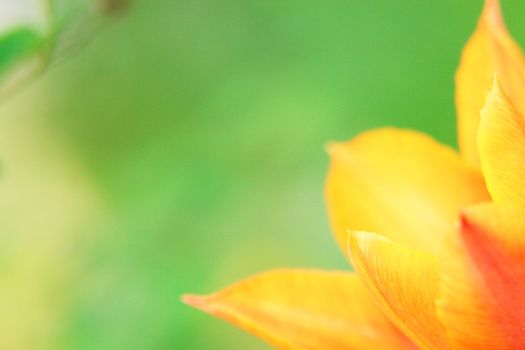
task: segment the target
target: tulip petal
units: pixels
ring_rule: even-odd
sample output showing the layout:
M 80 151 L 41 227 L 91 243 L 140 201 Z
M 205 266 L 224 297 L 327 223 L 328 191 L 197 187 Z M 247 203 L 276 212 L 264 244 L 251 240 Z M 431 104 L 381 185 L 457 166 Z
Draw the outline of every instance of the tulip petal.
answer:
M 462 208 L 471 204 L 486 201 L 489 197 L 486 191 L 483 179 L 479 171 L 468 167 L 454 150 L 435 141 L 424 134 L 412 131 L 387 128 L 364 133 L 349 142 L 329 145 L 329 150 L 332 159 L 326 187 L 326 195 L 331 223 L 340 246 L 346 250 L 347 230 L 380 232 L 395 241 L 427 252 L 438 253 L 442 241 L 443 233 L 450 231 Z
M 415 349 L 414 345 L 392 325 L 377 307 L 365 288 L 354 273 L 312 270 L 276 270 L 257 275 L 209 296 L 186 296 L 182 299 L 187 303 L 206 312 L 230 322 L 258 336 L 280 349 L 323 350 L 377 349 L 381 350 L 396 349 Z
M 500 86 L 499 78 L 494 80 L 493 87 L 488 97 L 487 102 L 481 113 L 481 120 L 478 133 L 478 144 L 483 174 L 486 180 L 488 189 L 494 202 L 501 203 L 511 203 L 525 207 L 525 187 L 523 183 L 525 176 L 525 120 L 505 95 Z
M 484 349 L 505 350 L 525 348 L 525 272 L 525 208 L 495 206 L 495 204 L 486 204 L 465 211 L 462 217 L 459 233 L 452 237 L 443 256 L 442 273 L 441 296 L 437 303 L 438 314 L 446 328 L 454 348 L 458 350 Z
M 495 73 L 500 75 L 502 86 L 521 112 L 525 112 L 525 59 L 521 50 L 509 34 L 506 28 L 501 12 L 499 0 L 487 0 L 476 29 L 463 51 L 460 64 L 456 76 L 456 101 L 458 117 L 458 136 L 461 152 L 465 159 L 475 166 L 479 165 L 479 159 L 476 144 L 476 137 L 480 114 Z
M 351 232 L 349 236 L 349 257 L 354 267 L 385 313 L 397 327 L 422 349 L 444 350 L 450 348 L 444 329 L 436 315 L 434 302 L 438 294 L 439 280 L 439 275 L 435 259 L 431 256 L 395 243 L 377 234 L 361 232 Z

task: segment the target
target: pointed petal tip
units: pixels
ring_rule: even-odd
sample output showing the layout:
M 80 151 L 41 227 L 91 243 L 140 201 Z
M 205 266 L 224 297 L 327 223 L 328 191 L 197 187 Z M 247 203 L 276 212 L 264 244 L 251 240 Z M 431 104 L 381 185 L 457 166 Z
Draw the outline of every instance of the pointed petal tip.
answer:
M 358 231 L 347 230 L 346 251 L 344 252 L 347 258 L 351 260 L 353 250 L 358 247 Z
M 208 300 L 209 298 L 205 296 L 196 295 L 192 294 L 185 294 L 181 296 L 180 300 L 185 304 L 190 306 L 204 311 L 208 308 L 209 304 Z
M 355 251 L 357 250 L 361 251 L 360 247 L 361 248 L 359 243 L 364 239 L 366 239 L 365 233 L 361 231 L 357 231 L 347 230 L 347 248 L 345 253 L 347 257 L 351 260 L 352 260 L 352 256 Z
M 333 141 L 327 141 L 324 146 L 325 152 L 331 155 L 334 147 L 335 147 L 335 142 Z
M 485 18 L 492 24 L 498 26 L 503 26 L 505 25 L 503 19 L 500 1 L 498 0 L 485 0 L 484 9 L 483 8 L 483 13 L 486 17 Z
M 327 154 L 331 157 L 333 157 L 339 153 L 343 147 L 343 143 L 336 141 L 328 141 L 325 145 L 325 147 L 324 147 Z
M 488 115 L 490 115 L 489 111 L 491 111 L 494 105 L 498 105 L 502 103 L 512 105 L 508 99 L 506 94 L 503 89 L 501 85 L 501 78 L 499 73 L 495 72 L 493 76 L 492 84 L 490 90 L 488 91 L 486 99 L 480 113 L 480 120 L 484 119 Z
M 413 344 L 390 322 L 376 305 L 366 288 L 355 274 L 342 271 L 275 269 L 255 275 L 208 296 L 184 295 L 180 299 L 185 303 L 235 325 L 259 337 L 279 349 L 316 349 L 320 350 L 347 349 L 366 349 L 371 348 L 380 350 L 399 349 L 414 349 Z
M 493 86 L 498 86 L 498 88 L 500 84 L 499 81 L 500 79 L 499 74 L 500 76 L 499 72 L 495 71 L 497 72 L 494 72 L 493 79 Z
M 371 241 L 376 241 L 389 242 L 390 240 L 385 236 L 370 232 L 364 231 L 357 231 L 347 230 L 347 247 L 349 253 L 353 249 L 357 249 L 362 250 L 362 244 Z
M 495 91 L 501 93 L 502 91 L 501 84 L 501 80 L 500 73 L 496 71 L 493 76 L 493 79 L 491 93 Z
M 499 0 L 485 0 L 484 3 L 484 10 L 492 13 L 496 13 L 501 10 L 501 5 Z
M 436 299 L 438 290 L 437 283 L 438 278 L 435 264 L 435 258 L 427 254 L 393 242 L 382 235 L 364 231 L 350 231 L 347 236 L 348 244 L 347 254 L 355 270 L 382 310 L 398 328 L 422 349 L 450 349 L 445 333 L 435 313 L 434 300 Z
M 476 29 L 463 50 L 461 57 L 460 65 L 456 74 L 456 102 L 458 113 L 458 121 L 459 143 L 462 154 L 467 161 L 478 168 L 480 167 L 479 154 L 476 141 L 480 118 L 480 112 L 486 104 L 487 100 L 491 95 L 488 91 L 495 91 L 493 79 L 495 71 L 500 74 L 497 78 L 505 94 L 515 105 L 519 111 L 525 111 L 525 90 L 524 86 L 525 68 L 525 58 L 521 49 L 508 31 L 501 8 L 501 0 L 485 0 L 483 9 Z

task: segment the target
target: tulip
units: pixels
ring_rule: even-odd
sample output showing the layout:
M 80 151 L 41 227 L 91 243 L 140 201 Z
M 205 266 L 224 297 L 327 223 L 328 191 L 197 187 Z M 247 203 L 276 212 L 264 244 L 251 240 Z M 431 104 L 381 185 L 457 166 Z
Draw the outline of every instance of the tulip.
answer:
M 258 336 L 279 349 L 336 350 L 356 349 L 493 350 L 525 349 L 525 118 L 525 59 L 520 49 L 507 32 L 498 0 L 486 0 L 477 28 L 464 49 L 456 76 L 459 152 L 415 131 L 387 128 L 366 132 L 347 142 L 330 144 L 328 148 L 331 160 L 326 186 L 326 197 L 331 225 L 338 242 L 356 272 L 288 269 L 270 271 L 254 276 L 208 296 L 187 295 L 182 298 L 188 304 L 232 323 Z

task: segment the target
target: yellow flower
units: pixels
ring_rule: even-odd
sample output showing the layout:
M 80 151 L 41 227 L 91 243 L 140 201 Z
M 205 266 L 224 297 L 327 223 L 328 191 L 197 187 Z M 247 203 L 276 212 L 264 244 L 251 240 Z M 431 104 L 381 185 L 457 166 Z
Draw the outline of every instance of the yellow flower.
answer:
M 209 296 L 184 296 L 184 302 L 237 325 L 282 349 L 334 350 L 347 349 L 430 349 L 434 350 L 525 349 L 525 118 L 525 58 L 506 30 L 497 0 L 487 0 L 476 31 L 465 47 L 456 77 L 459 141 L 462 155 L 418 132 L 393 129 L 383 129 L 365 133 L 348 142 L 329 145 L 329 152 L 332 159 L 326 187 L 326 194 L 332 226 L 339 244 L 347 254 L 356 272 L 332 272 L 316 270 L 276 270 L 257 275 Z

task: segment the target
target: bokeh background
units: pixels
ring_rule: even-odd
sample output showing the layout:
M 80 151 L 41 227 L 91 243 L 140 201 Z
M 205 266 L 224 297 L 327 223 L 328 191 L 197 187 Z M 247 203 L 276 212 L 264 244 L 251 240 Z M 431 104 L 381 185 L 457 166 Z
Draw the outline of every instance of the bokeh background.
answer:
M 108 16 L 102 26 L 92 24 L 93 18 L 78 15 L 78 29 L 67 35 L 67 50 L 42 74 L 0 102 L 0 348 L 17 350 L 212 349 L 270 349 L 256 339 L 180 303 L 179 296 L 186 292 L 210 293 L 250 274 L 277 267 L 349 268 L 330 234 L 322 190 L 328 161 L 324 146 L 329 140 L 345 140 L 368 128 L 390 125 L 421 130 L 455 147 L 455 116 L 453 98 L 453 77 L 462 46 L 473 30 L 482 2 L 465 0 L 346 1 L 136 0 L 128 10 Z M 518 0 L 502 0 L 510 28 L 520 43 L 525 43 L 525 3 Z

